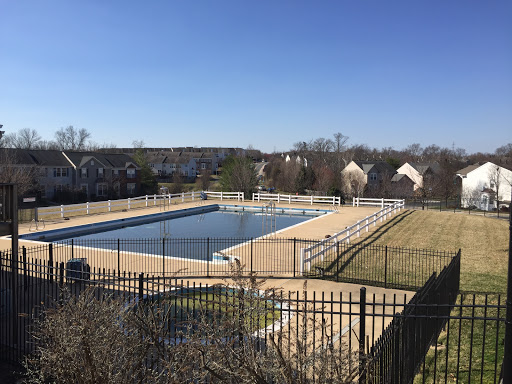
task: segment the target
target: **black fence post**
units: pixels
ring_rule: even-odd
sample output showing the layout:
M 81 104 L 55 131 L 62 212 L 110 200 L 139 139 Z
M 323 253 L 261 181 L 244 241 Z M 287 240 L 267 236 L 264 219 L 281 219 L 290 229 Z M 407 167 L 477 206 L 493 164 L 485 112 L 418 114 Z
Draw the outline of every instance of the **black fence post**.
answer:
M 293 277 L 296 277 L 296 237 L 294 237 L 293 248 Z
M 142 303 L 143 297 L 143 275 L 144 277 L 143 273 L 139 273 L 139 281 L 138 294 L 139 302 Z
M 118 237 L 117 242 L 117 266 L 118 274 L 119 274 L 121 269 L 120 266 L 120 240 Z
M 253 272 L 253 239 L 251 236 L 250 245 L 250 264 L 251 276 Z
M 63 301 L 63 297 L 64 279 L 64 262 L 61 262 L 59 265 L 59 305 L 62 305 Z
M 71 239 L 71 257 L 73 260 L 74 256 L 74 239 Z
M 165 237 L 163 237 L 162 240 L 162 276 L 166 277 L 165 276 Z
M 207 258 L 207 277 L 210 277 L 210 239 L 208 236 L 207 241 L 207 250 L 206 254 Z
M 24 286 L 25 292 L 28 288 L 28 280 L 27 261 L 27 255 L 26 248 L 24 245 L 22 248 L 22 258 L 24 277 Z
M 385 288 L 387 288 L 387 278 L 388 260 L 388 247 L 386 244 L 385 249 L 385 260 L 384 283 Z
M 365 328 L 366 322 L 366 288 L 362 287 L 360 290 L 360 311 L 359 334 L 359 383 L 364 383 L 365 379 L 365 364 L 366 366 L 365 357 L 365 346 L 366 332 Z
M 339 260 L 340 254 L 339 250 L 340 248 L 340 243 L 338 240 L 336 243 L 336 282 L 339 282 Z
M 53 259 L 53 245 L 54 244 L 50 243 L 48 245 L 48 264 L 50 269 L 49 272 L 49 279 L 50 283 L 53 283 L 53 276 L 55 272 L 54 273 L 53 266 L 54 266 Z

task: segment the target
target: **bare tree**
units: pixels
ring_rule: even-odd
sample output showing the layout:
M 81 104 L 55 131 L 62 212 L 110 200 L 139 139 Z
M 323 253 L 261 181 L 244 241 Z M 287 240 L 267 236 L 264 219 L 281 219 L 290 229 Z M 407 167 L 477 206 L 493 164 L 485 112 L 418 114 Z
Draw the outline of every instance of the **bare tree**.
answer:
M 139 139 L 141 140 L 134 140 L 133 139 L 132 144 L 135 149 L 140 149 L 145 148 L 145 143 L 143 139 Z
M 8 149 L 0 149 L 0 183 L 13 183 L 18 185 L 18 192 L 20 196 L 31 190 L 34 190 L 38 185 L 37 181 L 38 171 L 36 167 L 34 166 L 24 164 L 20 164 L 16 150 Z
M 67 128 L 62 128 L 55 133 L 55 140 L 60 150 L 71 150 L 82 151 L 86 149 L 87 145 L 87 141 L 91 136 L 90 132 L 84 128 L 76 129 L 72 126 L 65 127 Z
M 36 148 L 41 140 L 41 136 L 37 133 L 36 129 L 24 128 L 15 133 L 11 133 L 6 136 L 6 146 L 13 148 L 30 150 Z
M 201 170 L 199 176 L 196 180 L 196 184 L 198 185 L 201 190 L 205 191 L 209 189 L 211 182 L 210 178 L 211 176 L 211 172 L 212 171 L 204 169 L 206 170 Z

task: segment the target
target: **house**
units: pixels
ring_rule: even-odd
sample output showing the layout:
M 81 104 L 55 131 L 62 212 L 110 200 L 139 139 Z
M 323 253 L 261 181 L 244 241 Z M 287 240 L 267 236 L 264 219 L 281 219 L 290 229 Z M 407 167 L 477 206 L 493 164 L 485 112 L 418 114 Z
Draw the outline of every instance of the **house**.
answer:
M 382 182 L 386 180 L 390 180 L 395 173 L 397 173 L 391 165 L 384 161 L 351 161 L 344 169 L 341 173 L 346 174 L 352 172 L 361 175 L 364 179 L 364 183 L 370 188 L 374 188 L 379 186 Z
M 13 182 L 20 182 L 16 180 L 9 180 L 7 173 L 12 173 L 17 169 L 32 180 L 26 180 L 39 192 L 42 199 L 57 199 L 59 194 L 72 189 L 73 185 L 73 167 L 61 151 L 53 150 L 34 150 L 12 149 L 2 149 L 2 157 L 5 158 L 0 166 L 0 172 L 3 180 Z
M 140 179 L 139 174 L 140 168 L 129 155 L 121 154 L 109 154 L 90 152 L 71 152 L 65 151 L 63 153 L 73 167 L 74 185 L 85 193 L 88 200 L 135 196 L 140 193 Z
M 461 180 L 461 205 L 466 208 L 473 207 L 484 210 L 495 210 L 499 208 L 503 205 L 510 205 L 511 199 L 512 171 L 508 169 L 490 162 L 474 164 L 457 171 L 457 175 Z M 500 207 L 497 206 L 499 201 Z
M 414 191 L 424 188 L 429 188 L 430 181 L 439 171 L 439 165 L 434 163 L 411 163 L 407 162 L 397 169 L 397 174 L 404 174 L 408 176 L 414 183 Z
M 308 162 L 306 158 L 299 155 L 289 154 L 288 153 L 285 157 L 285 162 L 288 162 L 293 161 L 297 164 L 301 166 L 307 167 L 308 166 Z
M 392 176 L 391 181 L 391 196 L 394 198 L 410 198 L 414 195 L 414 191 L 415 183 L 409 176 L 405 174 L 401 174 L 397 173 Z
M 180 174 L 187 179 L 195 179 L 197 170 L 198 168 L 197 163 L 192 154 L 186 154 L 182 152 L 156 152 L 148 155 L 148 161 L 153 172 L 161 177 L 165 177 L 172 176 L 176 174 Z

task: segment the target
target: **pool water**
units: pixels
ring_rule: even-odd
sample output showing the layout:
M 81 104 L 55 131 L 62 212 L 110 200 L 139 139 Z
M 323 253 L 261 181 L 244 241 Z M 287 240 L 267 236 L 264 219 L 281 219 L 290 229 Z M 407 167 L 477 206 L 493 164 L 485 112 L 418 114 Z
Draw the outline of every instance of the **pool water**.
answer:
M 134 226 L 127 226 L 122 228 L 78 236 L 71 238 L 78 239 L 134 239 L 157 238 L 185 238 L 189 239 L 196 238 L 256 238 L 267 234 L 271 231 L 270 217 L 260 213 L 219 211 L 182 217 L 156 222 L 147 223 Z M 317 216 L 310 214 L 275 214 L 275 229 L 279 230 L 308 220 Z

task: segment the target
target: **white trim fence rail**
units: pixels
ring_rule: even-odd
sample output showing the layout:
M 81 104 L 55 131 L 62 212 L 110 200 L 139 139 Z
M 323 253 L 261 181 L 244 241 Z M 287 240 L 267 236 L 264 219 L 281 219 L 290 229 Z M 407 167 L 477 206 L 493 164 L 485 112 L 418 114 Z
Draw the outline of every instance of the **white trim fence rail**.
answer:
M 274 201 L 278 203 L 285 202 L 290 203 L 303 203 L 312 205 L 316 203 L 321 204 L 341 205 L 341 198 L 336 196 L 328 196 L 288 195 L 279 194 L 261 193 L 252 193 L 252 201 L 255 202 Z
M 336 250 L 337 243 L 345 241 L 348 245 L 352 236 L 360 237 L 361 231 L 364 230 L 368 232 L 371 225 L 376 226 L 378 221 L 382 222 L 395 213 L 400 211 L 405 206 L 405 200 L 395 200 L 395 204 L 386 205 L 385 199 L 371 199 L 376 200 L 383 201 L 386 206 L 374 214 L 363 219 L 326 239 L 322 240 L 315 244 L 307 248 L 301 248 L 300 257 L 300 273 L 302 276 L 306 272 L 310 272 L 312 263 L 318 259 L 322 263 L 326 255 L 327 254 Z
M 368 198 L 365 198 L 353 197 L 353 204 L 352 202 L 353 207 L 368 206 L 381 206 L 379 207 L 383 208 L 386 206 L 390 206 L 400 202 L 401 202 L 405 201 L 400 199 Z
M 37 207 L 35 215 L 37 222 L 46 216 L 50 216 L 64 218 L 70 213 L 78 212 L 85 215 L 129 209 L 148 207 L 155 207 L 161 205 L 190 201 L 201 200 L 205 197 L 212 199 L 245 201 L 243 192 L 230 192 L 195 191 L 185 193 L 158 195 L 148 195 L 124 199 L 82 203 L 49 207 Z

